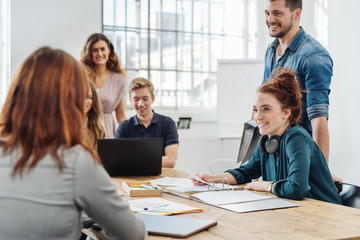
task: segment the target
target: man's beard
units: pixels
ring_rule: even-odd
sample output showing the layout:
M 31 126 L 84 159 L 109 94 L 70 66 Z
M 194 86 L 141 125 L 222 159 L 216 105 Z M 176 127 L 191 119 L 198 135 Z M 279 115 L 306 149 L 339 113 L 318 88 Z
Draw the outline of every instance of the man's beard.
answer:
M 269 35 L 272 37 L 281 38 L 285 36 L 291 29 L 293 27 L 293 23 L 291 22 L 290 24 L 285 27 L 285 29 L 284 29 L 278 33 L 276 33 L 272 34 L 269 30 Z

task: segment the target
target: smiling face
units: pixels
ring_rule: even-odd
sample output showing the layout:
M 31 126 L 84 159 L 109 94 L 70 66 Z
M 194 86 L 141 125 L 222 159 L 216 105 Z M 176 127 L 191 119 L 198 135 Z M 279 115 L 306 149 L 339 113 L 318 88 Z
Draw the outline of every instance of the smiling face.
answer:
M 91 58 L 94 64 L 99 65 L 106 65 L 107 61 L 109 60 L 110 50 L 107 44 L 104 40 L 100 40 L 100 41 L 94 43 L 91 50 Z
M 282 38 L 286 36 L 293 28 L 297 28 L 299 23 L 298 22 L 300 16 L 301 10 L 296 8 L 293 12 L 289 7 L 286 6 L 286 0 L 272 0 L 274 1 L 266 0 L 265 18 L 265 22 L 268 27 L 269 31 L 269 35 L 272 37 Z
M 146 118 L 150 116 L 152 116 L 152 111 L 151 106 L 155 99 L 156 98 L 151 96 L 150 90 L 146 87 L 145 88 L 141 88 L 137 89 L 131 91 L 130 96 L 130 101 L 133 107 L 137 114 L 138 118 Z
M 256 97 L 256 102 L 253 109 L 255 120 L 259 128 L 260 134 L 265 135 L 271 136 L 276 135 L 281 136 L 286 129 L 289 125 L 289 118 L 291 110 L 289 109 L 283 109 L 279 101 L 275 97 L 275 96 L 269 93 L 258 93 Z

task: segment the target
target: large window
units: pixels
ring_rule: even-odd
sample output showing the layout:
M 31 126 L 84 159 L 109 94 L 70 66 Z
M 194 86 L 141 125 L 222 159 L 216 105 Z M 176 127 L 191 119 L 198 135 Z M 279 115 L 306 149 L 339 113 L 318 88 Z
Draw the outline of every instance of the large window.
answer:
M 326 48 L 328 45 L 328 0 L 317 0 L 314 5 L 315 15 L 315 30 L 316 34 L 315 38 L 318 39 Z
M 10 55 L 10 0 L 0 0 L 0 57 L 0 109 L 6 98 L 10 80 L 10 64 L 11 60 Z
M 247 58 L 256 56 L 256 10 L 255 0 L 103 0 L 103 31 L 114 43 L 116 50 L 127 73 L 129 82 L 136 77 L 145 77 L 150 79 L 154 84 L 156 91 L 156 98 L 155 105 L 164 109 L 179 110 L 215 110 L 217 103 L 217 82 L 216 78 L 217 66 L 217 59 L 228 58 Z

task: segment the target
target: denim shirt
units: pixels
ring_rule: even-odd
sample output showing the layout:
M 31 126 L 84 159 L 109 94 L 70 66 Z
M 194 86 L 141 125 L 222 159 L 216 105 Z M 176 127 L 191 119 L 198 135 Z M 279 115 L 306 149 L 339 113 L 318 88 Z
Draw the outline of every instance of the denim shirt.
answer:
M 277 47 L 279 44 L 279 40 L 275 39 L 273 43 L 269 45 L 265 57 L 265 66 L 263 82 L 271 80 L 271 74 L 274 69 L 278 67 L 289 67 L 294 70 L 302 90 L 306 90 L 306 92 L 302 94 L 303 113 L 300 125 L 303 126 L 311 135 L 312 131 L 310 120 L 317 117 L 324 116 L 328 118 L 328 112 L 330 88 L 331 78 L 333 74 L 333 62 L 328 52 L 319 42 L 309 35 L 305 33 L 304 29 L 300 26 L 300 30 L 290 44 L 276 63 L 275 58 L 275 54 L 277 54 Z

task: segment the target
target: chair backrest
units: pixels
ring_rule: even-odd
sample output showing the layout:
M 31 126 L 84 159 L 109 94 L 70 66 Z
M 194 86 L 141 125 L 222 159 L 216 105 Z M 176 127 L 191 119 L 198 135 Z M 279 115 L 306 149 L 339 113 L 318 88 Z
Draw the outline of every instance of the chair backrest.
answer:
M 360 187 L 352 184 L 344 183 L 336 183 L 336 185 L 339 191 L 339 195 L 344 205 L 347 206 L 356 208 L 360 209 Z
M 226 170 L 236 168 L 244 164 L 249 160 L 256 148 L 261 135 L 259 134 L 257 126 L 254 120 L 249 121 L 244 123 L 243 133 L 242 134 L 239 151 L 238 155 L 237 160 L 227 159 L 218 159 L 211 161 L 209 167 L 210 173 L 215 174 L 222 173 Z
M 259 141 L 261 136 L 258 130 L 255 120 L 251 120 L 249 121 L 244 123 L 243 133 L 242 134 L 240 146 L 238 155 L 237 162 L 241 165 L 245 164 L 251 157 L 255 150 L 257 146 L 258 141 Z
M 239 167 L 239 164 L 233 159 L 217 159 L 212 161 L 211 161 L 209 165 L 209 170 L 211 174 L 217 174 L 224 173 L 225 171 L 229 169 L 233 169 Z

